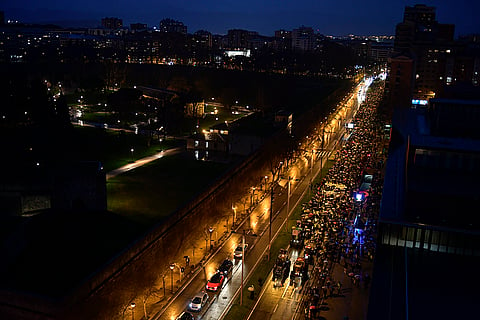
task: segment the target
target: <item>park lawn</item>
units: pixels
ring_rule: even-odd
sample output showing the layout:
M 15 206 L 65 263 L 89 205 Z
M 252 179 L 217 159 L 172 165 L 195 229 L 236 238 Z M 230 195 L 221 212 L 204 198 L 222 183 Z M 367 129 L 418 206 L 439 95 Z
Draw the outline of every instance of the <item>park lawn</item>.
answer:
M 149 164 L 108 180 L 107 187 L 108 210 L 129 218 L 136 222 L 149 226 L 160 221 L 185 204 L 190 202 L 194 197 L 203 191 L 229 169 L 230 165 L 217 163 L 194 160 L 193 156 L 184 153 L 162 158 Z
M 106 122 L 106 118 L 111 116 L 111 113 L 109 112 L 102 112 L 98 111 L 100 112 L 86 112 L 82 113 L 82 115 L 81 120 L 89 122 L 93 122 L 102 123 Z
M 127 132 L 105 130 L 105 129 L 89 127 L 75 126 L 74 131 L 75 155 L 78 160 L 101 161 L 106 172 L 120 167 L 134 160 L 155 154 L 161 150 L 165 150 L 172 147 L 179 146 L 182 142 L 178 140 L 168 140 L 160 142 L 156 140 L 150 142 L 148 137 Z M 135 150 L 131 152 L 132 147 Z

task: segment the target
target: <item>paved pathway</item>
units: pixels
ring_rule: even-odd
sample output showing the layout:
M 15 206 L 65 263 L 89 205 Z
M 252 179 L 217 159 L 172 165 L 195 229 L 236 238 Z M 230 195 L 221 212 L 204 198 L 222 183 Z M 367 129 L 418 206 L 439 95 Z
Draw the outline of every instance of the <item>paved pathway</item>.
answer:
M 108 180 L 116 176 L 134 169 L 156 160 L 168 155 L 173 155 L 178 153 L 182 150 L 181 146 L 176 148 L 168 149 L 169 150 L 162 151 L 151 156 L 139 159 L 133 162 L 108 172 L 106 175 L 106 179 Z

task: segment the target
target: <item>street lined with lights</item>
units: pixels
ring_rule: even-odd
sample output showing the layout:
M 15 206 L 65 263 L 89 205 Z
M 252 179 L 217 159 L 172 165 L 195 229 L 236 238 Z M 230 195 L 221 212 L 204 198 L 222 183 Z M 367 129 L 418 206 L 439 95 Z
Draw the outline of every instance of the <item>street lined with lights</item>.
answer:
M 347 121 L 348 116 L 353 117 L 354 111 L 346 113 L 348 108 L 352 109 L 359 105 L 351 99 L 346 108 L 339 108 L 338 112 L 343 114 L 343 118 L 333 120 L 328 124 L 333 128 L 323 134 L 324 141 L 323 149 L 315 145 L 316 141 L 308 148 L 312 148 L 308 155 L 308 161 L 302 166 L 292 165 L 284 172 L 278 172 L 281 176 L 274 185 L 275 203 L 271 206 L 270 197 L 265 196 L 272 191 L 267 189 L 267 180 L 273 178 L 267 175 L 262 178 L 265 191 L 263 198 L 256 203 L 256 188 L 252 187 L 250 198 L 251 203 L 256 205 L 254 210 L 217 249 L 185 285 L 181 288 L 164 309 L 157 313 L 152 319 L 175 319 L 183 310 L 187 310 L 190 299 L 196 294 L 205 289 L 205 284 L 225 258 L 231 259 L 235 248 L 241 243 L 242 235 L 239 231 L 246 230 L 245 240 L 249 247 L 248 253 L 242 255 L 245 262 L 236 261 L 231 275 L 227 276 L 220 290 L 210 294 L 210 301 L 214 301 L 203 311 L 199 313 L 197 318 L 208 319 L 221 319 L 228 311 L 235 298 L 242 292 L 241 288 L 243 283 L 247 285 L 250 276 L 255 268 L 268 252 L 270 240 L 274 240 L 285 224 L 288 215 L 298 204 L 303 195 L 308 191 L 314 177 L 306 177 L 310 175 L 315 176 L 321 172 L 320 164 L 322 167 L 334 149 L 342 145 L 337 140 L 345 135 L 346 125 L 342 121 Z M 357 95 L 362 86 L 359 86 L 352 95 Z M 290 200 L 294 203 L 290 209 Z M 267 214 L 270 209 L 273 214 Z M 211 231 L 209 237 L 211 246 Z M 303 162 L 296 161 L 299 165 Z M 242 268 L 244 273 L 241 278 Z

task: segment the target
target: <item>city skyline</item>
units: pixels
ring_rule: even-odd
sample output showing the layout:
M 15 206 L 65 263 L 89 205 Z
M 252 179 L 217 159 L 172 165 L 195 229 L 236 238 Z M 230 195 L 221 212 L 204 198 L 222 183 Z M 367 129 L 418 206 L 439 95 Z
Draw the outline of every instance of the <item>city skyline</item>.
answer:
M 273 35 L 274 31 L 280 29 L 292 29 L 302 25 L 312 26 L 316 32 L 331 35 L 345 35 L 350 34 L 365 35 L 369 34 L 390 35 L 395 33 L 395 25 L 402 20 L 402 13 L 405 6 L 415 5 L 418 1 L 404 1 L 398 0 L 386 2 L 375 0 L 364 1 L 355 6 L 346 0 L 320 2 L 311 0 L 293 1 L 288 0 L 279 2 L 271 0 L 259 2 L 247 1 L 240 2 L 207 0 L 200 3 L 187 0 L 181 1 L 165 0 L 154 2 L 150 0 L 138 0 L 134 9 L 127 1 L 101 1 L 86 0 L 81 2 L 61 2 L 54 0 L 47 0 L 40 2 L 29 0 L 12 1 L 8 0 L 1 9 L 5 12 L 5 19 L 16 20 L 27 23 L 55 23 L 65 27 L 98 27 L 102 17 L 117 17 L 123 20 L 124 26 L 128 26 L 132 23 L 146 23 L 149 27 L 158 26 L 160 19 L 171 18 L 184 22 L 190 33 L 203 29 L 216 34 L 226 34 L 227 30 L 239 28 L 256 31 L 264 35 Z M 420 2 L 437 8 L 437 20 L 456 25 L 456 35 L 480 32 L 480 24 L 474 17 L 480 8 L 480 4 L 467 1 L 455 1 L 442 0 Z

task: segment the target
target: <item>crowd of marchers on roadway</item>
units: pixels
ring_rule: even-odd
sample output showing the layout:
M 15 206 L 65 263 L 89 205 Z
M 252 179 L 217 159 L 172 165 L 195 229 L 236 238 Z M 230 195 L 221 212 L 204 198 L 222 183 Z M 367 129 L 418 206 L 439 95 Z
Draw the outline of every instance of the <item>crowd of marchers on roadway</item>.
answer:
M 306 281 L 310 278 L 309 286 L 303 288 L 304 296 L 302 307 L 305 312 L 305 319 L 318 319 L 321 305 L 325 299 L 342 295 L 342 283 L 334 279 L 332 274 L 334 263 L 343 265 L 346 278 L 354 285 L 368 286 L 371 276 L 362 272 L 362 261 L 373 260 L 375 248 L 376 221 L 377 217 L 382 179 L 383 158 L 378 152 L 382 136 L 382 128 L 375 120 L 375 110 L 381 96 L 382 86 L 374 86 L 369 93 L 367 101 L 359 108 L 354 121 L 355 125 L 342 149 L 338 151 L 335 163 L 322 182 L 313 186 L 314 194 L 308 203 L 302 204 L 302 216 L 292 231 L 291 248 L 303 248 L 303 256 L 298 257 L 291 268 L 288 259 L 282 259 L 284 251 L 281 251 L 273 270 L 273 279 L 282 285 L 290 275 L 290 284 L 296 286 L 301 283 L 305 286 Z M 368 180 L 368 189 L 360 188 L 365 180 Z M 371 179 L 364 179 L 367 175 Z
M 368 95 L 368 99 L 359 109 L 354 120 L 354 129 L 347 133 L 348 139 L 336 156 L 336 161 L 322 182 L 313 186 L 314 194 L 308 203 L 302 204 L 302 214 L 292 231 L 291 248 L 303 249 L 303 256 L 299 256 L 292 266 L 286 249 L 280 249 L 273 271 L 274 285 L 283 286 L 285 281 L 290 277 L 290 285 L 298 287 L 301 282 L 304 286 L 311 277 L 309 288 L 304 288 L 305 318 L 316 319 L 319 315 L 320 307 L 324 299 L 341 295 L 342 283 L 334 279 L 331 273 L 335 263 L 340 263 L 344 268 L 344 273 L 353 285 L 369 285 L 370 277 L 367 273 L 362 273 L 362 263 L 364 259 L 372 260 L 375 252 L 376 219 L 380 200 L 382 158 L 377 151 L 381 143 L 383 128 L 374 121 L 376 107 L 380 99 L 382 88 L 375 85 Z M 233 262 L 227 258 L 205 285 L 205 290 L 215 292 L 220 291 L 232 273 Z M 196 318 L 188 311 L 201 311 L 208 301 L 209 295 L 203 290 L 191 300 L 188 309 L 178 316 L 176 320 L 190 320 Z M 366 174 L 373 176 L 368 191 L 360 188 Z M 234 258 L 239 259 L 246 250 L 248 245 L 243 250 L 241 244 L 234 251 Z

